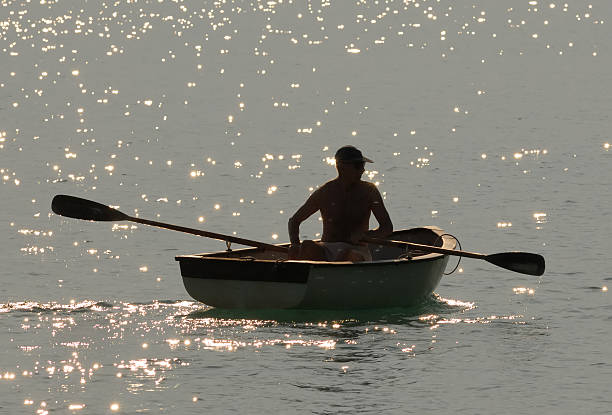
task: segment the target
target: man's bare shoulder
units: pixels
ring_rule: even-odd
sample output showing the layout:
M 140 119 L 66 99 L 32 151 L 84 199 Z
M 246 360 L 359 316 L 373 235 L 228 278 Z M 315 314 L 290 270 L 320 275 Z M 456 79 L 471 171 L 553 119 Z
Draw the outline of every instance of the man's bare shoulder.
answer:
M 380 201 L 382 197 L 378 188 L 374 183 L 363 181 L 361 181 L 362 188 L 364 193 L 365 193 L 369 196 L 368 197 L 373 204 L 377 204 L 381 202 Z
M 333 179 L 325 183 L 316 190 L 322 194 L 327 194 L 327 193 L 336 191 L 339 185 L 339 183 L 337 179 Z
M 368 192 L 376 194 L 379 193 L 378 187 L 373 183 L 372 182 L 362 181 L 364 180 L 360 181 L 360 186 L 362 186 L 362 189 L 367 190 Z

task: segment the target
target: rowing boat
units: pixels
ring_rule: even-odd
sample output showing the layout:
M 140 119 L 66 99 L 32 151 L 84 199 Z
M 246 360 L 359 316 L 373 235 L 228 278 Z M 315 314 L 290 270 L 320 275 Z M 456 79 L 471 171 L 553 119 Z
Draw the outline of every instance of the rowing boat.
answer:
M 170 224 L 127 215 L 114 208 L 89 200 L 67 195 L 56 195 L 52 201 L 52 210 L 56 214 L 77 219 L 95 221 L 129 221 L 225 241 L 229 249 L 224 252 L 177 256 L 186 290 L 194 299 L 215 307 L 230 309 L 360 309 L 411 306 L 431 295 L 442 277 L 449 255 L 479 259 L 508 270 L 529 275 L 542 276 L 545 270 L 545 259 L 541 255 L 527 252 L 505 252 L 486 255 L 479 253 L 455 250 L 456 239 L 435 227 L 417 228 L 393 232 L 390 239 L 365 238 L 373 257 L 373 261 L 354 263 L 348 262 L 298 261 L 288 259 L 288 244 L 274 245 L 238 237 Z M 230 250 L 231 242 L 254 247 L 235 251 Z
M 192 255 L 181 255 L 174 258 L 179 262 L 184 286 L 189 295 L 196 300 L 214 307 L 226 309 L 357 309 L 399 307 L 415 305 L 432 294 L 441 279 L 448 261 L 448 256 L 440 253 L 425 252 L 396 246 L 369 244 L 373 260 L 366 262 L 335 262 L 288 260 L 286 253 L 262 248 L 250 248 Z M 390 239 L 440 247 L 446 249 L 455 249 L 456 240 L 436 227 L 422 227 L 412 229 L 396 231 L 391 235 Z

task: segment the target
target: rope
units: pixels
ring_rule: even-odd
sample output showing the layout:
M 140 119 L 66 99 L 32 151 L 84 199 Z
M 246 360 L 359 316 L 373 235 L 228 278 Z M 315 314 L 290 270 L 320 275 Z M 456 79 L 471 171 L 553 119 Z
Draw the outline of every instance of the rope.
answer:
M 455 236 L 451 234 L 445 233 L 446 234 L 439 235 L 436 239 L 434 243 L 435 246 L 439 240 L 446 236 L 452 237 L 457 243 L 458 247 L 459 245 L 459 250 L 462 250 L 461 244 L 459 240 Z M 450 275 L 456 272 L 460 264 L 462 257 L 460 256 L 458 261 L 455 267 L 452 271 L 448 273 L 444 273 L 444 275 Z

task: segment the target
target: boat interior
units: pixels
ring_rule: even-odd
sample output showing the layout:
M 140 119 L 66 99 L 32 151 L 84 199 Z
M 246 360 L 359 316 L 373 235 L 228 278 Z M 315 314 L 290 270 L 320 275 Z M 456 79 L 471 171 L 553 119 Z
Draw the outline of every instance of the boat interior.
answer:
M 417 243 L 427 245 L 442 247 L 447 239 L 453 240 L 453 236 L 445 235 L 439 228 L 431 227 L 422 227 L 412 229 L 395 231 L 388 239 L 400 241 Z M 200 254 L 201 257 L 244 259 L 253 260 L 285 261 L 288 259 L 286 253 L 258 248 L 247 248 L 243 249 L 230 250 L 212 253 Z M 373 261 L 392 260 L 402 258 L 413 258 L 430 253 L 418 250 L 386 245 L 368 244 L 372 255 Z M 444 248 L 454 249 L 454 243 L 453 245 Z M 282 244 L 278 246 L 288 246 L 288 244 Z

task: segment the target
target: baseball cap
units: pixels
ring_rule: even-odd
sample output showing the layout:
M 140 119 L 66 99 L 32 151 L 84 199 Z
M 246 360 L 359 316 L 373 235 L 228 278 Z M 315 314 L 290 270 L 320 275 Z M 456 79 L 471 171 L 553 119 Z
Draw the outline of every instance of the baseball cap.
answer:
M 373 160 L 363 156 L 361 151 L 355 147 L 351 145 L 340 147 L 335 154 L 335 158 L 337 162 L 350 162 L 348 163 L 357 162 L 366 162 L 373 163 Z

